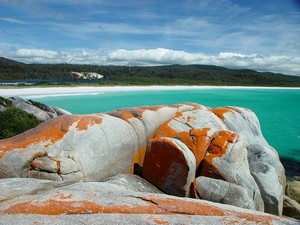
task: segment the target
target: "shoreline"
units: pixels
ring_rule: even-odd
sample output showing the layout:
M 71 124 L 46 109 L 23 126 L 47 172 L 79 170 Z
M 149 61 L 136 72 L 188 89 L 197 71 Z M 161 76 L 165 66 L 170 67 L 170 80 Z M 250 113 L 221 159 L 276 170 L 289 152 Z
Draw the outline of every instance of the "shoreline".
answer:
M 106 92 L 116 92 L 139 91 L 174 90 L 186 90 L 209 89 L 278 89 L 300 89 L 300 88 L 286 87 L 262 87 L 256 86 L 258 87 L 242 86 L 160 86 L 107 86 L 99 87 L 93 86 L 63 87 L 39 87 L 17 88 L 0 88 L 0 96 L 6 97 L 21 96 L 19 97 L 34 96 L 40 96 L 63 95 L 67 95 L 94 94 Z

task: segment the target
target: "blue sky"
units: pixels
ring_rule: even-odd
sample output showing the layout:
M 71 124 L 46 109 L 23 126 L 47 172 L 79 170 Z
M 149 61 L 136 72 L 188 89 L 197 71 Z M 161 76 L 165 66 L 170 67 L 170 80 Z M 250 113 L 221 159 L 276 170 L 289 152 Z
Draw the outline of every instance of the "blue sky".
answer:
M 210 64 L 235 68 L 247 68 L 262 71 L 270 71 L 300 76 L 300 0 L 180 0 L 83 0 L 0 0 L 0 55 L 27 63 L 71 63 L 109 65 L 154 65 L 177 64 Z

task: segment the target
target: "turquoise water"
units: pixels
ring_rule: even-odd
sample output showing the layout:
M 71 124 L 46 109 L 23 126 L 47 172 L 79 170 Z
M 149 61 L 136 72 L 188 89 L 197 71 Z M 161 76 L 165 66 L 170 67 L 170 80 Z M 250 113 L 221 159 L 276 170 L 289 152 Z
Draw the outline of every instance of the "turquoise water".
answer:
M 50 105 L 61 107 L 75 114 L 83 114 L 103 112 L 121 108 L 148 105 L 171 104 L 186 102 L 193 102 L 212 107 L 227 106 L 239 106 L 248 108 L 255 112 L 260 121 L 263 133 L 268 142 L 279 152 L 280 157 L 284 158 L 288 158 L 300 161 L 300 89 L 199 89 L 195 90 L 150 91 L 111 92 L 89 94 L 87 95 L 78 95 L 34 97 L 30 98 Z

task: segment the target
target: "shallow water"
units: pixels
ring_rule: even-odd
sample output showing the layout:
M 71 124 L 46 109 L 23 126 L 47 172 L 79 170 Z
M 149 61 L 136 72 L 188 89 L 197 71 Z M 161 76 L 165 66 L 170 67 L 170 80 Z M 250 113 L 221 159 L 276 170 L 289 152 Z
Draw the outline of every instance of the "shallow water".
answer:
M 53 106 L 57 106 L 67 110 L 75 114 L 82 114 L 104 112 L 126 107 L 130 107 L 148 105 L 173 104 L 187 102 L 193 102 L 212 107 L 229 106 L 239 106 L 248 108 L 255 112 L 260 121 L 263 134 L 267 140 L 278 152 L 281 158 L 287 158 L 296 160 L 300 162 L 300 89 L 213 89 L 178 90 L 166 91 L 140 91 L 118 92 L 106 92 L 83 95 L 70 95 L 35 97 L 30 98 Z

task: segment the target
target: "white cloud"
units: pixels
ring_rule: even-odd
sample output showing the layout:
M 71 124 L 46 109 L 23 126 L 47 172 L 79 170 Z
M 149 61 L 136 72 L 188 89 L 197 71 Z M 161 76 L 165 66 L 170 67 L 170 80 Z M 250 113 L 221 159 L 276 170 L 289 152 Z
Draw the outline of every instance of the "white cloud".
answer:
M 246 68 L 261 71 L 266 71 L 275 72 L 300 76 L 300 57 L 277 56 L 273 55 L 244 54 L 232 52 L 221 52 L 217 55 L 211 55 L 200 53 L 189 53 L 182 51 L 177 51 L 166 49 L 159 48 L 146 50 L 144 49 L 131 51 L 122 49 L 110 52 L 107 56 L 107 61 L 126 65 L 152 65 L 175 64 L 203 64 L 223 66 L 231 68 Z
M 26 24 L 26 22 L 18 19 L 5 17 L 0 17 L 0 21 L 3 21 L 11 23 L 24 24 Z
M 54 51 L 49 50 L 35 49 L 19 49 L 16 51 L 16 55 L 17 57 L 28 58 L 38 58 L 49 59 L 53 58 L 58 55 L 58 53 Z
M 183 51 L 178 51 L 162 48 L 157 48 L 153 49 L 147 49 L 129 50 L 121 49 L 110 51 L 101 49 L 97 50 L 82 50 L 80 49 L 72 51 L 59 51 L 61 52 L 39 49 L 18 49 L 10 55 L 11 58 L 25 62 L 34 63 L 63 63 L 86 64 L 109 65 L 141 65 L 148 66 L 174 64 L 180 64 L 184 65 L 191 64 L 199 64 L 223 66 L 230 68 L 243 68 L 252 69 L 260 71 L 265 71 L 281 73 L 300 76 L 300 57 L 295 57 L 271 55 L 247 54 L 243 54 L 235 52 L 221 52 L 217 55 L 213 55 L 200 53 L 190 53 Z

